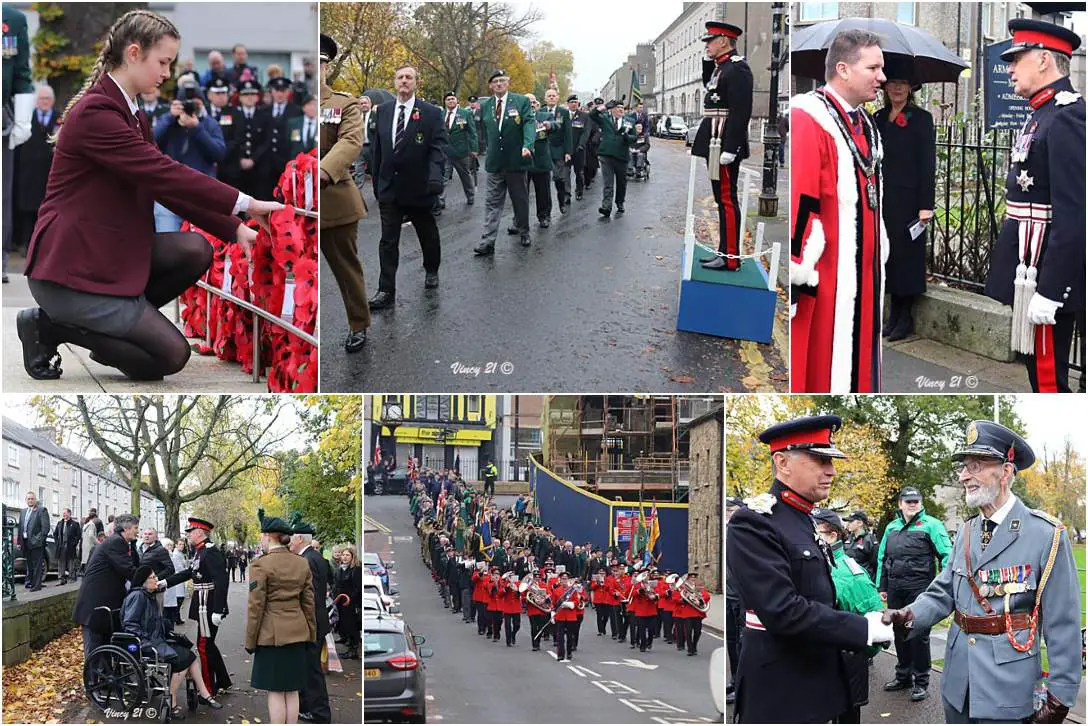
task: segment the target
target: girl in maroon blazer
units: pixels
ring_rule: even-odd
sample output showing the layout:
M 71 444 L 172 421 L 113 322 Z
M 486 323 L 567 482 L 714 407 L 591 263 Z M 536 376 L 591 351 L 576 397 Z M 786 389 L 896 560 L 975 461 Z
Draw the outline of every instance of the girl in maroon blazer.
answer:
M 179 47 L 179 32 L 169 20 L 147 10 L 134 10 L 119 18 L 110 29 L 93 71 L 63 114 L 46 191 L 28 251 L 26 273 L 32 295 L 40 307 L 21 311 L 16 319 L 27 374 L 36 379 L 57 379 L 61 374 L 58 344 L 67 343 L 90 349 L 92 360 L 117 368 L 136 380 L 155 380 L 182 370 L 190 356 L 189 342 L 158 309 L 195 283 L 210 268 L 213 250 L 196 232 L 155 234 L 153 208 L 155 200 L 223 240 L 239 242 L 248 251 L 257 234 L 234 215 L 244 212 L 267 229 L 269 213 L 282 207 L 279 203 L 256 200 L 163 155 L 152 140 L 151 124 L 135 99 L 159 86 L 169 75 Z

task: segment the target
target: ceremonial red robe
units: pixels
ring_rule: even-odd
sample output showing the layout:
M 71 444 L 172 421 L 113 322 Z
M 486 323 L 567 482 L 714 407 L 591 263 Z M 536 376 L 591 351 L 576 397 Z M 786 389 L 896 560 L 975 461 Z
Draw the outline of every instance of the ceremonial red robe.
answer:
M 877 392 L 880 388 L 880 352 L 883 291 L 883 268 L 890 248 L 879 209 L 870 211 L 866 199 L 865 181 L 836 122 L 816 92 L 795 96 L 791 101 L 790 129 L 792 138 L 790 191 L 793 232 L 791 240 L 791 389 L 796 392 Z M 862 132 L 852 134 L 863 156 L 867 156 L 871 140 L 865 134 L 873 126 L 862 124 Z M 852 125 L 833 96 L 829 96 L 848 128 Z M 879 134 L 874 132 L 875 158 L 882 156 Z M 879 171 L 875 180 L 879 200 L 882 188 Z

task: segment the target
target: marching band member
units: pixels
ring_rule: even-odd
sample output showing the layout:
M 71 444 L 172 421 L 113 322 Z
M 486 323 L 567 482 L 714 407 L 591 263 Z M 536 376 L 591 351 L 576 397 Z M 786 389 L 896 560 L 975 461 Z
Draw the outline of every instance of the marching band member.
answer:
M 489 593 L 487 608 L 488 629 L 484 637 L 489 637 L 494 643 L 498 641 L 503 619 L 503 581 L 499 567 L 494 565 L 490 569 L 490 578 L 487 592 Z
M 558 578 L 558 586 L 553 589 L 552 597 L 557 636 L 557 662 L 571 662 L 573 658 L 572 648 L 574 644 L 575 628 L 578 608 L 584 603 L 584 599 L 576 583 L 572 583 L 567 573 L 563 571 Z
M 666 569 L 666 577 L 660 580 L 656 589 L 658 596 L 658 601 L 660 624 L 665 644 L 673 644 L 674 640 L 673 633 L 674 624 L 673 617 L 676 601 L 667 596 L 673 588 L 673 584 L 678 578 L 676 574 Z
M 633 629 L 631 648 L 638 646 L 640 652 L 645 652 L 652 646 L 652 622 L 658 611 L 657 601 L 658 597 L 650 580 L 650 572 L 645 570 L 633 582 L 633 590 L 629 609 L 635 619 Z
M 597 634 L 599 638 L 604 636 L 607 622 L 612 621 L 613 638 L 615 634 L 614 610 L 615 601 L 612 595 L 614 583 L 610 584 L 602 569 L 592 577 L 590 584 L 591 601 L 596 613 L 597 623 Z
M 626 640 L 628 629 L 633 629 L 632 615 L 629 606 L 632 587 L 632 578 L 623 565 L 617 565 L 619 573 L 617 580 L 619 585 L 618 592 L 617 618 L 618 628 L 618 641 L 622 642 Z M 634 638 L 632 631 L 632 643 Z
M 541 639 L 549 625 L 550 610 L 544 610 L 533 603 L 545 604 L 545 601 L 551 603 L 545 587 L 546 570 L 541 570 L 533 576 L 533 580 L 530 589 L 526 594 L 526 612 L 529 618 L 532 644 L 532 651 L 539 651 Z
M 473 588 L 472 599 L 477 617 L 478 634 L 483 635 L 488 625 L 488 606 L 490 579 L 486 571 L 486 562 L 478 562 L 476 565 L 477 569 L 472 575 Z
M 676 601 L 674 615 L 678 620 L 683 628 L 688 656 L 695 656 L 702 629 L 702 621 L 706 616 L 710 600 L 710 593 L 700 585 L 698 574 L 690 573 L 682 587 L 690 591 L 688 597 L 702 603 L 701 607 L 696 607 L 681 593 Z
M 514 647 L 516 643 L 516 634 L 520 630 L 522 606 L 522 595 L 519 591 L 519 578 L 511 571 L 503 579 L 501 605 L 507 647 Z

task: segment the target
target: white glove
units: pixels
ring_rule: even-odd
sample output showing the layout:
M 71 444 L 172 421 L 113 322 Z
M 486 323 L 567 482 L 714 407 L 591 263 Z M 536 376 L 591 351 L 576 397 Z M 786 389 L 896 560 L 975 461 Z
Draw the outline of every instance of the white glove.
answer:
M 13 124 L 10 130 L 9 143 L 9 149 L 13 149 L 30 139 L 32 134 L 31 127 L 31 122 L 35 101 L 34 93 L 14 94 L 14 111 Z
M 567 601 L 563 603 L 561 607 L 568 609 L 574 609 L 575 606 L 573 602 L 569 601 Z
M 167 584 L 165 580 L 159 580 L 157 584 L 157 591 L 161 592 L 167 589 Z
M 894 639 L 894 633 L 892 625 L 887 625 L 882 622 L 882 612 L 868 612 L 864 616 L 868 624 L 868 634 L 867 645 L 871 646 L 875 643 L 891 643 Z
M 719 160 L 720 165 L 728 165 L 732 163 L 736 158 L 736 154 L 727 152 L 721 152 Z
M 1027 314 L 1029 322 L 1034 325 L 1049 324 L 1055 324 L 1055 314 L 1058 309 L 1062 307 L 1065 303 L 1055 302 L 1035 292 L 1030 300 Z
M 213 613 L 211 617 L 211 621 L 213 626 L 219 627 L 225 617 L 219 613 Z

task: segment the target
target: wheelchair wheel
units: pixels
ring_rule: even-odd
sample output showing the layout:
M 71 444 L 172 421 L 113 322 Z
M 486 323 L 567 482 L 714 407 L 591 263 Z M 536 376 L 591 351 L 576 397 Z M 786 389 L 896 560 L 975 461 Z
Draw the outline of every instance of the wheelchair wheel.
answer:
M 93 651 L 87 659 L 84 666 L 84 686 L 88 698 L 102 710 L 109 708 L 129 712 L 146 701 L 146 688 L 141 664 L 135 656 L 123 648 L 113 645 L 103 645 Z
M 155 709 L 154 719 L 159 723 L 168 723 L 171 713 L 171 706 L 170 695 L 163 693 L 159 693 L 152 697 L 149 707 Z
M 191 678 L 186 678 L 186 698 L 188 710 L 191 712 L 195 712 L 198 707 L 198 694 L 194 683 Z

